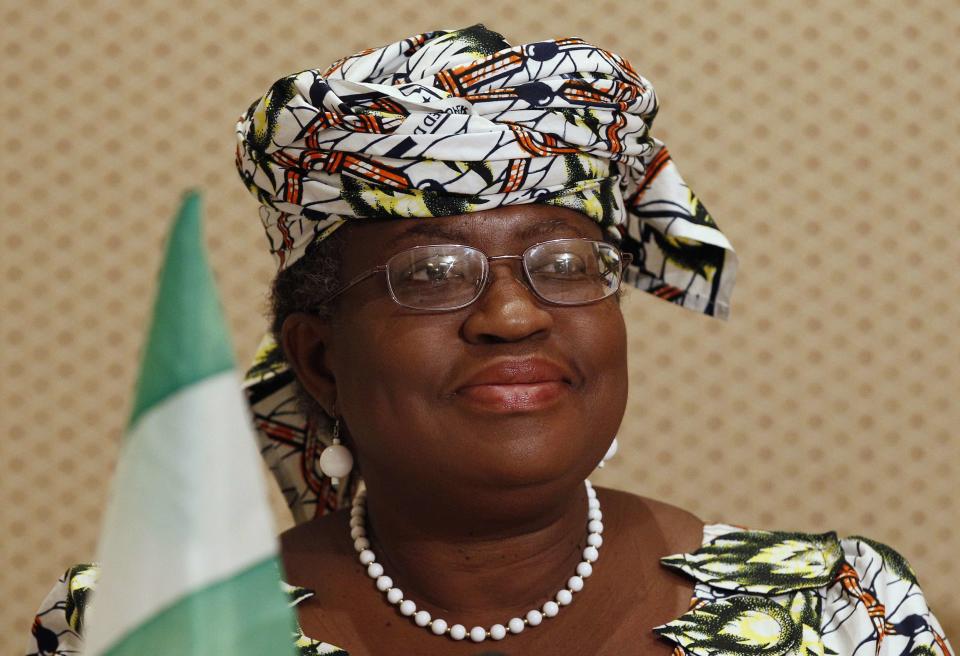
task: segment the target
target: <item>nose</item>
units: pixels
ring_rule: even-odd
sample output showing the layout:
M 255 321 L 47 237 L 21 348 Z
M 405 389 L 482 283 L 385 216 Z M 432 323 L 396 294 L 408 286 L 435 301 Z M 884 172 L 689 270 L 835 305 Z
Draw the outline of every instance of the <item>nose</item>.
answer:
M 553 327 L 553 316 L 541 303 L 522 279 L 523 273 L 514 274 L 514 267 L 522 267 L 521 262 L 491 262 L 487 284 L 481 295 L 468 309 L 469 313 L 462 327 L 464 338 L 474 344 L 512 342 L 531 338 L 544 339 Z

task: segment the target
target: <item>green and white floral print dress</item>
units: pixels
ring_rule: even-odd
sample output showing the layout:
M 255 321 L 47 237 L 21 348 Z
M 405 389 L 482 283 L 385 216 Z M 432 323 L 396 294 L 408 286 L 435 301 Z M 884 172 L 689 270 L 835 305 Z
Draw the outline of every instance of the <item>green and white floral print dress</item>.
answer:
M 730 525 L 706 525 L 703 546 L 694 553 L 666 557 L 662 564 L 682 571 L 697 580 L 690 611 L 676 620 L 654 629 L 660 636 L 676 644 L 675 655 L 712 656 L 764 655 L 769 656 L 873 656 L 954 656 L 943 631 L 927 605 L 915 574 L 905 559 L 890 547 L 859 536 L 839 540 L 835 533 L 811 534 L 741 530 Z
M 663 565 L 680 570 L 697 580 L 690 610 L 672 622 L 652 629 L 664 639 L 675 645 L 674 656 L 955 656 L 942 629 L 927 605 L 914 573 L 905 559 L 889 547 L 862 537 L 838 538 L 835 533 L 811 534 L 743 530 L 729 525 L 717 524 L 705 526 L 703 544 L 697 551 L 663 558 Z M 54 656 L 81 653 L 84 611 L 97 581 L 98 567 L 81 564 L 68 570 L 44 601 L 34 621 L 26 655 Z M 297 632 L 291 636 L 303 656 L 349 656 L 345 650 Z M 293 607 L 313 595 L 312 591 L 284 584 Z

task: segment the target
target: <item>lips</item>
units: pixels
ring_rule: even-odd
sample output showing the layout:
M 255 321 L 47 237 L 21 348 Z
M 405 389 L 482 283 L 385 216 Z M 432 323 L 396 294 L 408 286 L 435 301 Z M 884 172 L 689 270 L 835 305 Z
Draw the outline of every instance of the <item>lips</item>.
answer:
M 541 358 L 518 359 L 498 361 L 481 369 L 467 378 L 456 390 L 455 396 L 473 406 L 486 411 L 499 412 L 519 412 L 543 409 L 558 401 L 571 390 L 573 375 L 568 369 L 557 363 Z

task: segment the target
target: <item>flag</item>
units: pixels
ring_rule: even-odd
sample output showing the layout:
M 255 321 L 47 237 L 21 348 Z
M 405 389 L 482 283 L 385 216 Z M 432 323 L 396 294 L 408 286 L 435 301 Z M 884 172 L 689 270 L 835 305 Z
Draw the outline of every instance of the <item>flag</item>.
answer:
M 276 537 L 257 449 L 212 274 L 202 244 L 200 195 L 192 191 L 186 196 L 169 238 L 131 416 L 120 454 L 99 547 L 101 576 L 89 610 L 85 653 L 92 655 L 202 655 L 258 656 L 295 653 L 293 635 L 294 619 L 281 590 Z

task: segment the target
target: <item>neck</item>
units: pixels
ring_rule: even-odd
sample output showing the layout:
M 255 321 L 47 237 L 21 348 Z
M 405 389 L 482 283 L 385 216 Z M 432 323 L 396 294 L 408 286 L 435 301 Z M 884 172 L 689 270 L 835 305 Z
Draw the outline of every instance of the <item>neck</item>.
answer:
M 452 623 L 491 625 L 525 613 L 551 599 L 575 571 L 586 545 L 587 495 L 582 483 L 558 489 L 525 489 L 494 493 L 492 498 L 469 494 L 467 503 L 438 495 L 419 495 L 414 491 L 399 495 L 368 481 L 367 508 L 367 531 L 374 553 L 396 585 L 421 608 Z

